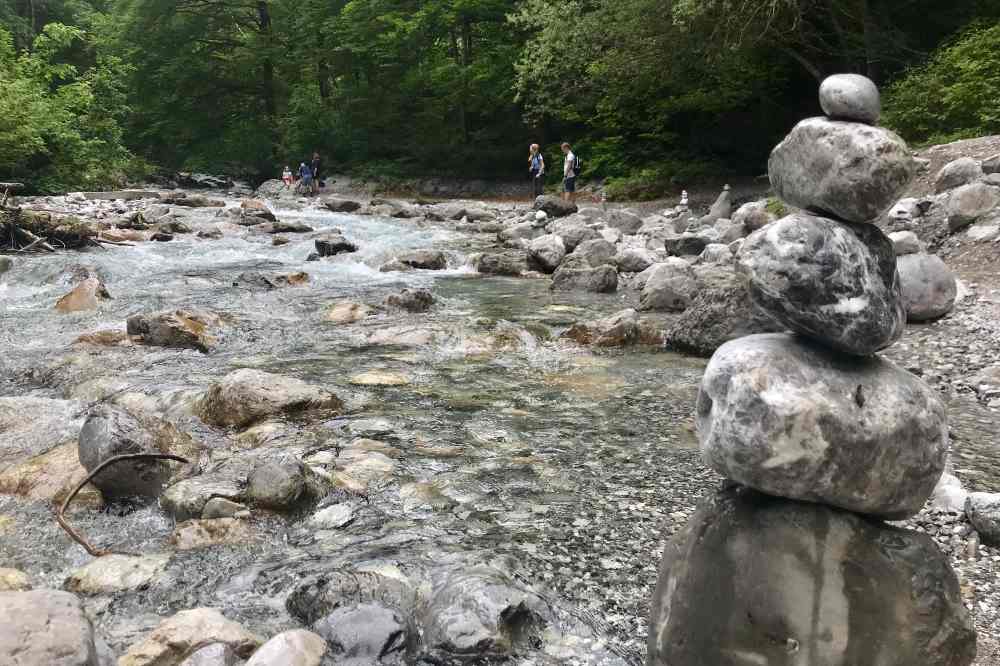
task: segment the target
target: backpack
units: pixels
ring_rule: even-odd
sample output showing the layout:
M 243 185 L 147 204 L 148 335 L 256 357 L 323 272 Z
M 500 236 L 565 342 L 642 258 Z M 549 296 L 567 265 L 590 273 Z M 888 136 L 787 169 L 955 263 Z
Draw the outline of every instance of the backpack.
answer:
M 582 163 L 579 157 L 574 153 L 573 169 L 573 173 L 574 177 L 579 176 L 582 168 Z

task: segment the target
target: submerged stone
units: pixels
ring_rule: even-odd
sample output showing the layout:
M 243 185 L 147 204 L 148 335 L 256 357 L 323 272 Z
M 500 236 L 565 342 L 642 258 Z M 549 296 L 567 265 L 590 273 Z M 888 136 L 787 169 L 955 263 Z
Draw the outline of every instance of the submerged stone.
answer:
M 976 635 L 962 601 L 957 580 L 946 559 L 929 535 L 893 527 L 821 505 L 792 502 L 732 487 L 706 499 L 685 528 L 672 537 L 665 550 L 651 607 L 647 666 L 863 666 L 969 666 L 976 656 Z
M 891 241 L 874 225 L 850 224 L 804 214 L 793 214 L 767 226 L 747 238 L 739 253 L 739 268 L 748 278 L 752 299 L 769 315 L 792 330 L 848 353 L 866 355 L 888 347 L 901 337 L 905 329 L 906 317 L 896 269 L 896 255 Z
M 786 334 L 763 334 L 742 338 L 721 346 L 706 369 L 697 402 L 697 425 L 705 463 L 727 478 L 776 496 L 823 503 L 890 519 L 901 519 L 917 513 L 931 494 L 944 469 L 947 440 L 946 410 L 937 393 L 915 376 L 878 357 L 851 357 Z

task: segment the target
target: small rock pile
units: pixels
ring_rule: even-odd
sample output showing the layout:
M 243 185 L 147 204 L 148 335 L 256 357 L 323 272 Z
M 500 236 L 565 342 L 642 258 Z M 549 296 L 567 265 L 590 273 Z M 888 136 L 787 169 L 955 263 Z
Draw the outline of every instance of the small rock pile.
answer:
M 892 244 L 872 222 L 893 204 L 915 171 L 904 141 L 873 124 L 879 115 L 879 94 L 871 80 L 855 75 L 837 75 L 824 82 L 819 93 L 826 117 L 804 119 L 772 153 L 769 168 L 772 185 L 785 201 L 807 211 L 788 215 L 749 236 L 737 258 L 755 304 L 793 333 L 753 335 L 726 343 L 715 353 L 704 375 L 697 406 L 699 438 L 705 463 L 731 481 L 704 502 L 687 526 L 666 546 L 651 610 L 648 666 L 722 664 L 841 666 L 968 666 L 976 656 L 976 639 L 950 563 L 928 535 L 885 524 L 918 513 L 943 472 L 947 445 L 946 409 L 936 393 L 916 377 L 874 354 L 901 338 L 906 320 Z

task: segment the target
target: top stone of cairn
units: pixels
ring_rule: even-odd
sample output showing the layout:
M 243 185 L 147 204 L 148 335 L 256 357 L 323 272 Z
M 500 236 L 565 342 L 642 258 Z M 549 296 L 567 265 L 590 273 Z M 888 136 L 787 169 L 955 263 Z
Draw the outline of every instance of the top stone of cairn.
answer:
M 826 78 L 821 84 L 819 94 L 821 108 L 830 119 L 858 122 L 875 125 L 880 117 L 880 95 L 875 83 L 865 76 L 854 74 L 837 74 Z

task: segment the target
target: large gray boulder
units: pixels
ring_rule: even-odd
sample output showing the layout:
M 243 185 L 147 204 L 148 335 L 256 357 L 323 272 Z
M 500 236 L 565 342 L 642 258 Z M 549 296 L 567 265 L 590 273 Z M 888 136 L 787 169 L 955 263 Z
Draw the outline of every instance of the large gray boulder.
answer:
M 976 181 L 984 177 L 984 172 L 979 163 L 975 159 L 968 157 L 963 157 L 948 163 L 941 169 L 935 178 L 934 184 L 935 192 L 939 194 L 944 192 Z
M 976 656 L 976 635 L 963 604 L 957 578 L 930 535 L 894 527 L 823 506 L 786 501 L 744 489 L 730 488 L 705 499 L 689 523 L 667 543 L 651 608 L 646 666 L 969 666 Z
M 607 264 L 612 263 L 616 253 L 615 245 L 608 241 L 601 238 L 581 242 L 569 256 L 576 260 L 581 261 L 592 267 L 597 267 Z
M 312 628 L 328 645 L 332 654 L 340 659 L 337 663 L 353 666 L 361 666 L 365 664 L 378 664 L 386 666 L 401 666 L 416 641 L 416 631 L 400 610 L 388 606 L 375 599 L 367 602 L 355 603 L 344 601 L 328 615 L 316 621 Z
M 300 499 L 306 491 L 306 476 L 304 465 L 297 460 L 287 460 L 285 461 L 265 461 L 258 464 L 250 473 L 247 480 L 246 497 L 253 504 L 265 509 L 284 510 L 292 508 Z
M 485 275 L 493 275 L 517 277 L 528 270 L 525 253 L 516 251 L 508 251 L 506 252 L 483 254 L 473 263 L 477 271 Z
M 447 259 L 445 254 L 441 250 L 422 249 L 406 252 L 397 256 L 396 259 L 402 264 L 411 268 L 425 270 L 443 270 L 447 268 Z
M 721 346 L 727 342 L 752 334 L 781 331 L 785 330 L 750 300 L 748 288 L 735 279 L 730 286 L 707 288 L 698 293 L 684 312 L 667 331 L 666 340 L 668 348 L 703 357 L 710 357 Z
M 969 521 L 979 534 L 984 544 L 995 547 L 1000 545 L 1000 494 L 995 493 L 975 492 L 969 494 L 966 499 L 964 510 Z
M 498 241 L 508 247 L 521 247 L 525 245 L 525 242 L 543 235 L 544 231 L 536 226 L 533 222 L 526 221 L 502 229 L 498 234 Z
M 640 300 L 639 310 L 653 310 L 682 311 L 686 309 L 698 291 L 699 285 L 692 267 L 685 260 L 675 257 L 671 257 L 657 265 L 651 274 L 646 278 Z
M 752 298 L 770 315 L 789 328 L 845 352 L 864 355 L 886 348 L 902 336 L 906 321 L 902 298 L 895 268 L 896 258 L 892 244 L 875 225 L 844 223 L 803 214 L 792 214 L 747 237 L 738 256 L 740 270 L 748 276 Z
M 241 478 L 235 472 L 217 471 L 182 480 L 166 489 L 160 499 L 160 506 L 178 522 L 201 518 L 208 503 L 214 499 L 237 500 L 243 498 L 244 492 Z
M 252 369 L 241 369 L 230 373 L 210 386 L 196 406 L 196 412 L 206 423 L 224 427 L 228 426 L 245 427 L 273 416 L 282 416 L 310 410 L 326 410 L 339 412 L 343 405 L 336 395 L 322 388 L 296 379 Z
M 554 274 L 551 289 L 555 291 L 581 291 L 595 293 L 613 293 L 617 291 L 618 285 L 618 272 L 614 267 L 606 264 L 594 267 L 583 261 L 578 260 L 570 261 L 566 260 Z
M 902 292 L 903 301 L 908 321 L 919 322 L 933 320 L 946 315 L 952 311 L 957 295 L 957 282 L 955 276 L 940 257 L 924 253 L 906 255 L 898 258 L 897 266 Z
M 743 226 L 748 233 L 756 231 L 777 219 L 774 215 L 767 210 L 767 200 L 746 203 L 734 212 L 731 219 L 734 224 Z
M 810 118 L 800 122 L 772 152 L 769 161 L 769 174 L 772 186 L 779 197 L 793 206 L 852 222 L 866 222 L 876 219 L 898 200 L 915 173 L 915 163 L 905 142 L 889 130 L 858 123 L 834 121 L 823 118 Z
M 566 249 L 560 236 L 553 234 L 547 234 L 531 241 L 528 250 L 527 259 L 528 267 L 546 274 L 554 273 L 566 255 Z
M 134 340 L 146 345 L 173 348 L 188 348 L 207 353 L 217 340 L 210 332 L 219 327 L 222 321 L 214 314 L 203 311 L 187 310 L 174 310 L 151 313 L 142 313 L 127 317 L 127 333 Z
M 0 664 L 11 666 L 103 666 L 99 657 L 92 625 L 86 615 L 79 599 L 71 593 L 53 590 L 34 590 L 36 591 L 0 592 Z
M 323 662 L 323 657 L 328 653 L 328 647 L 324 638 L 312 632 L 301 629 L 293 629 L 279 634 L 270 639 L 253 654 L 245 666 L 320 666 Z
M 129 414 L 119 409 L 105 406 L 98 409 L 87 418 L 79 435 L 78 452 L 80 463 L 90 473 L 106 460 L 119 455 L 142 453 L 159 453 L 156 438 L 151 431 Z M 126 460 L 112 464 L 92 479 L 92 483 L 107 497 L 136 496 L 157 497 L 170 477 L 170 471 L 166 463 L 160 460 Z
M 535 211 L 542 211 L 551 217 L 564 217 L 576 213 L 578 209 L 575 203 L 569 202 L 558 197 L 542 195 L 536 198 L 533 207 Z
M 567 252 L 572 252 L 583 242 L 590 240 L 601 238 L 600 234 L 594 229 L 579 223 L 566 225 L 557 224 L 551 232 L 558 235 L 562 240 Z
M 363 206 L 359 202 L 351 200 L 334 197 L 326 197 L 321 200 L 323 206 L 329 211 L 337 213 L 351 213 L 359 210 Z
M 613 259 L 620 272 L 631 273 L 640 273 L 648 268 L 657 261 L 656 255 L 651 251 L 644 248 L 625 248 L 616 255 Z
M 643 225 L 643 220 L 633 211 L 626 209 L 612 211 L 607 215 L 606 226 L 610 228 L 617 229 L 627 235 L 635 234 Z
M 697 422 L 704 462 L 724 476 L 772 495 L 827 504 L 890 519 L 902 519 L 918 512 L 932 492 L 944 469 L 947 440 L 946 409 L 936 393 L 915 376 L 880 358 L 847 356 L 789 334 L 762 334 L 731 341 L 719 348 L 706 369 L 697 403 Z
M 888 237 L 892 243 L 897 257 L 921 252 L 923 248 L 922 244 L 918 236 L 913 231 L 900 231 L 889 234 Z
M 878 89 L 872 80 L 864 76 L 856 74 L 838 74 L 827 77 L 821 84 L 819 91 L 820 105 L 826 115 L 833 119 L 858 122 L 873 125 L 877 123 L 881 110 L 880 95 Z
M 979 182 L 961 186 L 950 192 L 945 207 L 949 228 L 953 233 L 975 222 L 1000 207 L 1000 189 Z
M 676 236 L 669 236 L 664 239 L 664 249 L 668 255 L 677 257 L 688 256 L 698 256 L 704 251 L 705 247 L 713 242 L 713 239 L 704 234 L 698 234 L 690 232 L 686 232 Z
M 322 238 L 316 239 L 314 243 L 317 254 L 321 257 L 329 257 L 344 253 L 352 253 L 357 251 L 357 245 L 347 240 L 344 236 L 339 233 L 331 232 Z

